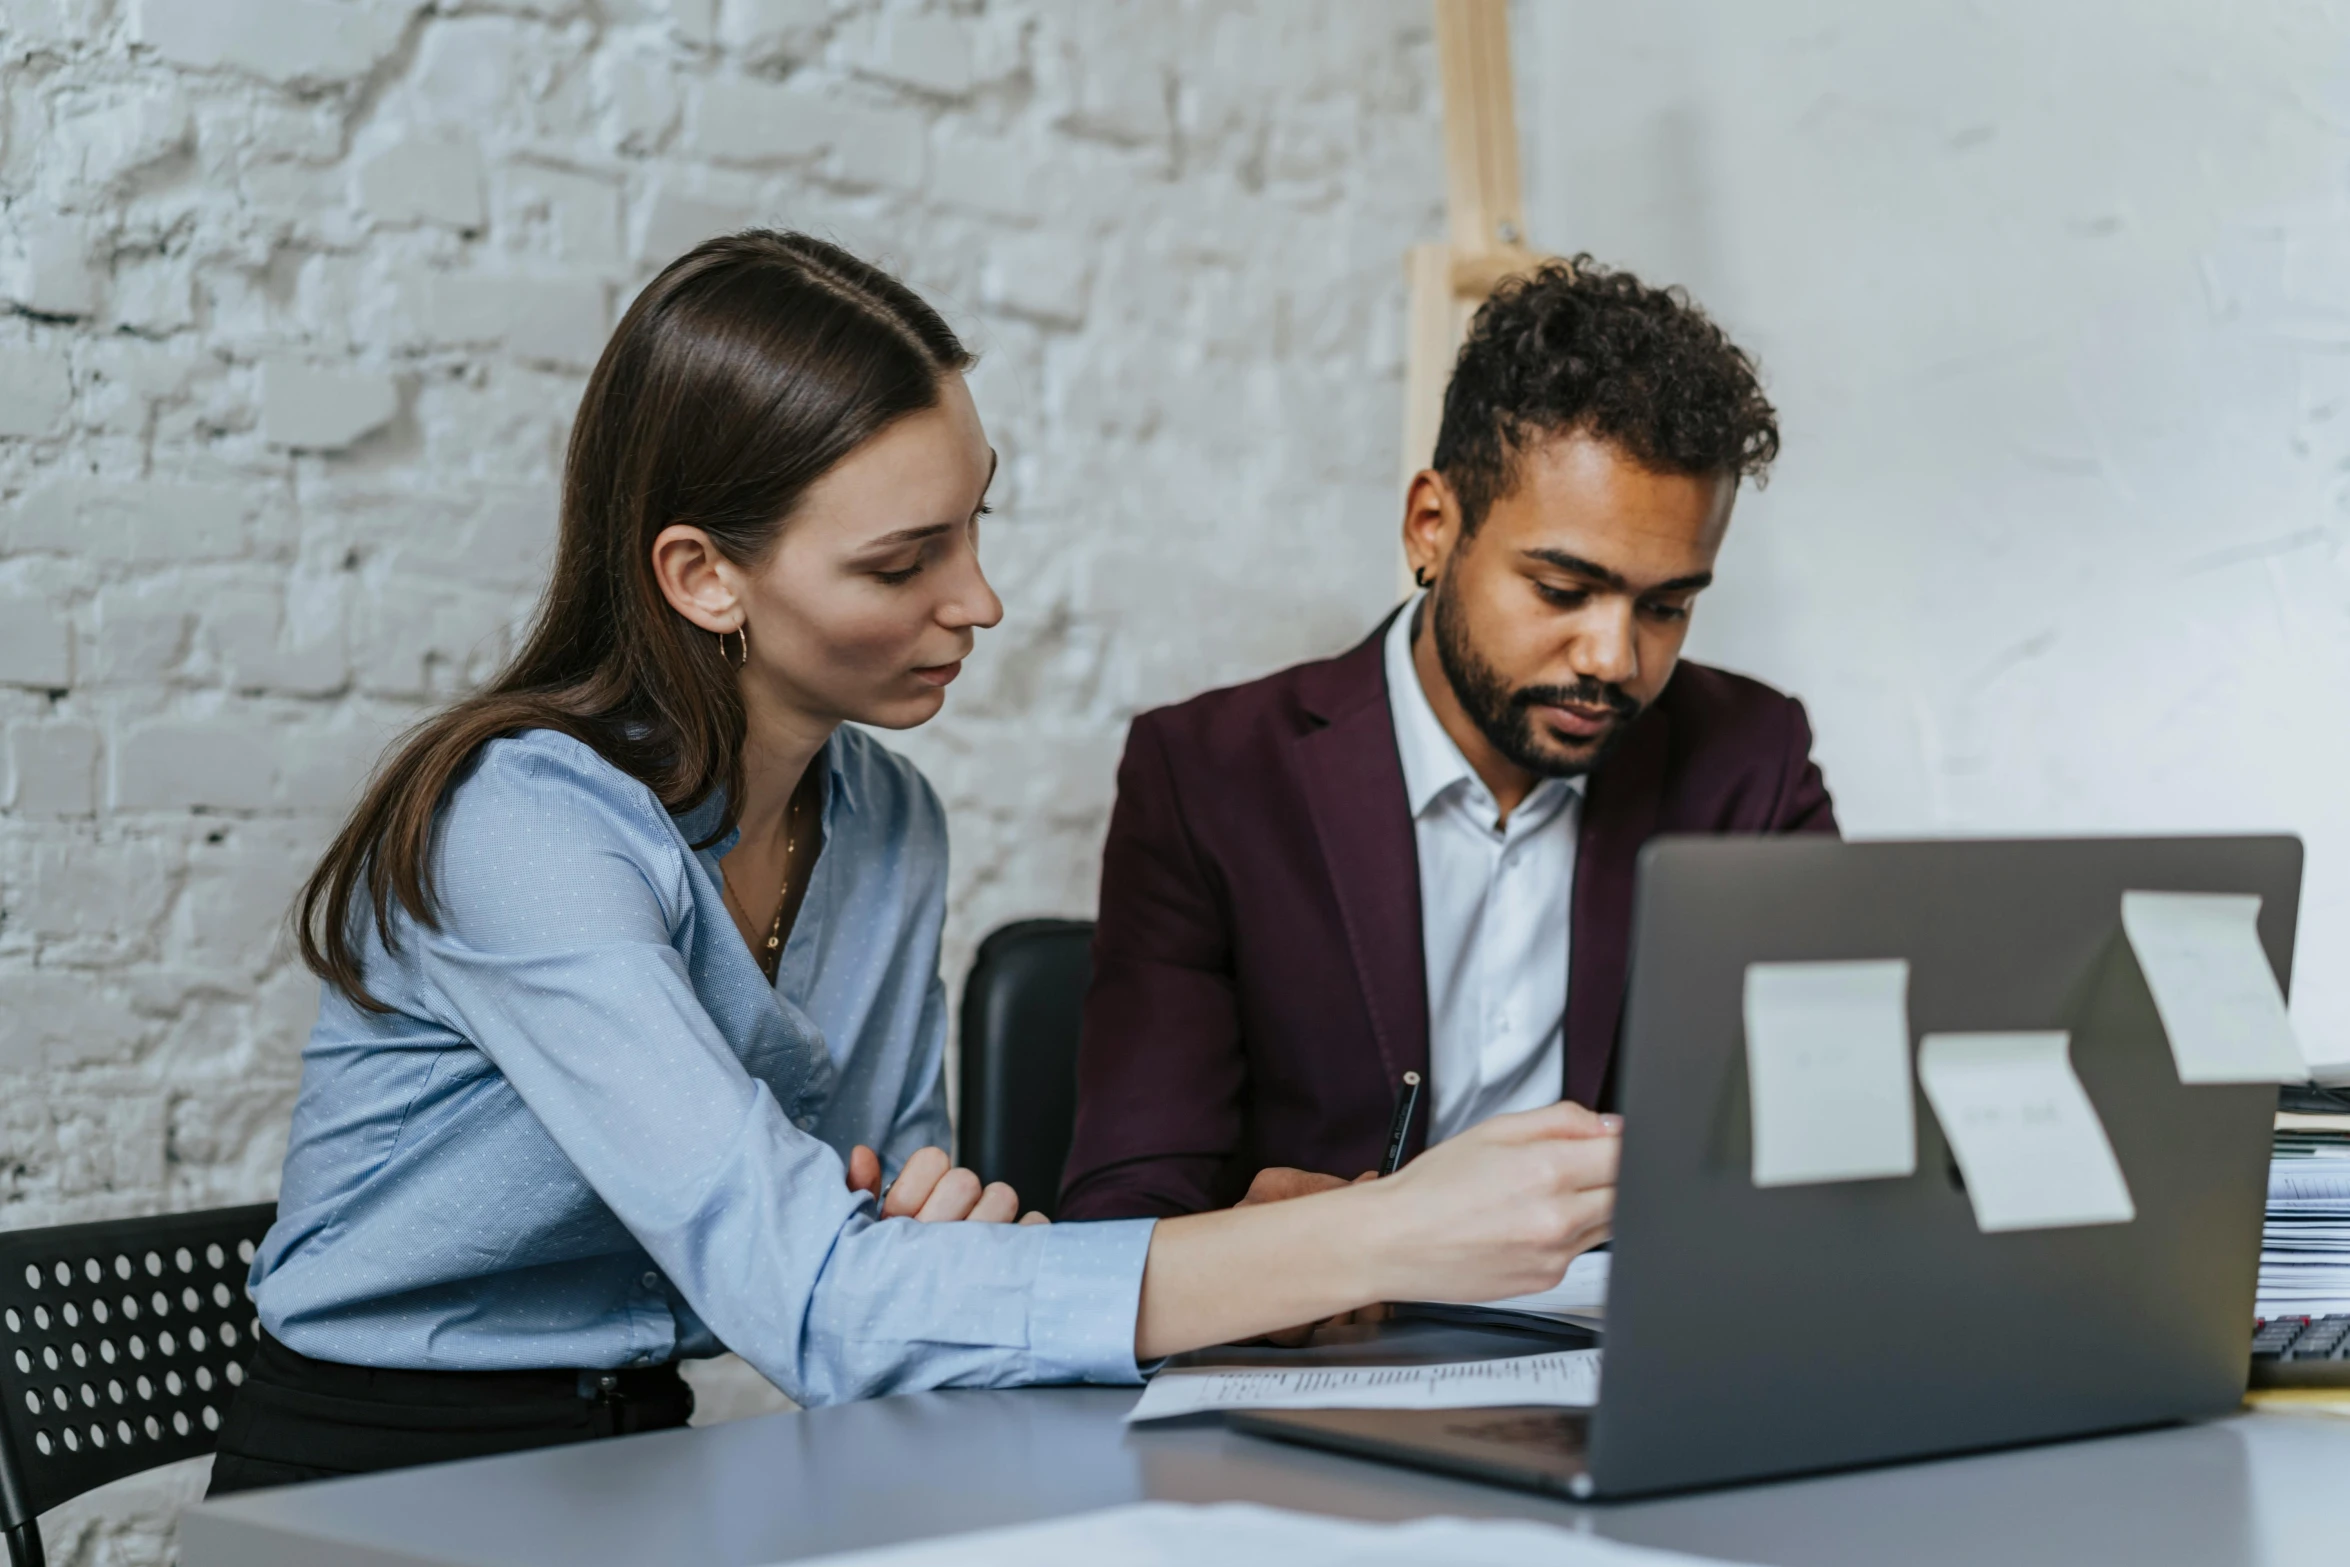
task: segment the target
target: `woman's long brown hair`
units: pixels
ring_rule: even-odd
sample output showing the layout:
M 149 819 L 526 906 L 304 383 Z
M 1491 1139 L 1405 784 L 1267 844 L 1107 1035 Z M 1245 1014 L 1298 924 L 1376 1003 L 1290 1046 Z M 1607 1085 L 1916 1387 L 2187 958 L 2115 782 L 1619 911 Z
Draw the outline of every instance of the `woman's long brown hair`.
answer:
M 902 283 L 833 245 L 798 234 L 753 231 L 704 243 L 665 269 L 632 302 L 589 379 L 568 444 L 555 567 L 524 648 L 487 687 L 423 723 L 395 747 L 299 895 L 295 915 L 302 955 L 311 970 L 364 1008 L 387 1010 L 362 984 L 362 914 L 391 946 L 391 902 L 429 928 L 438 918 L 429 849 L 437 808 L 487 741 L 538 727 L 571 735 L 650 788 L 670 812 L 685 812 L 722 790 L 728 806 L 711 840 L 732 829 L 746 720 L 735 676 L 716 639 L 671 609 L 653 576 L 650 547 L 661 529 L 680 522 L 702 528 L 728 558 L 747 567 L 763 559 L 808 487 L 852 451 L 900 417 L 937 404 L 942 376 L 969 366 L 970 355 L 938 314 Z

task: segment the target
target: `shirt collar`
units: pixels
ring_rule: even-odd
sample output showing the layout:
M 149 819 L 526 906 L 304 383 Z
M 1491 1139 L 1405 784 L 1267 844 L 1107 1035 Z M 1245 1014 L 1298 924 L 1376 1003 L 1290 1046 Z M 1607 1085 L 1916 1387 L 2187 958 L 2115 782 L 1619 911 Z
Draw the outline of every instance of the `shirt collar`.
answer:
M 1423 591 L 1415 594 L 1396 614 L 1385 637 L 1384 660 L 1392 724 L 1396 736 L 1410 814 L 1416 819 L 1449 791 L 1464 785 L 1483 794 L 1485 787 L 1435 713 L 1419 678 L 1412 651 L 1413 634 L 1427 596 Z M 1563 784 L 1563 792 L 1581 794 L 1587 780 L 1580 776 L 1563 780 L 1547 779 L 1538 784 L 1526 803 L 1537 807 L 1552 783 Z
M 825 836 L 828 841 L 836 836 L 835 824 L 842 812 L 855 812 L 856 798 L 844 761 L 844 743 L 838 729 L 827 740 L 822 754 L 826 767 L 827 792 L 823 810 Z M 700 842 L 716 824 L 725 810 L 725 794 L 722 787 L 689 811 L 673 815 L 688 844 Z M 732 827 L 704 852 L 722 860 L 740 840 L 740 827 Z
M 825 822 L 828 837 L 833 822 L 839 812 L 855 812 L 857 805 L 845 759 L 846 744 L 838 728 L 827 740 L 824 754 L 827 765 L 827 792 L 825 806 Z
M 1426 594 L 1417 594 L 1396 614 L 1385 641 L 1384 658 L 1390 708 L 1411 816 L 1419 818 L 1438 797 L 1462 782 L 1475 782 L 1473 770 L 1436 716 L 1420 682 L 1411 651 L 1414 629 Z

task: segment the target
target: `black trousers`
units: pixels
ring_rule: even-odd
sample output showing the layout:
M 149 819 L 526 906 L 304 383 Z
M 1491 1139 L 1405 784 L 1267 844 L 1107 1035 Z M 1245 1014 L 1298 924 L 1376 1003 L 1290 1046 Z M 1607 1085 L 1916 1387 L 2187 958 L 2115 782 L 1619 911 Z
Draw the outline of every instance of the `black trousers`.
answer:
M 208 1495 L 497 1454 L 686 1425 L 693 1409 L 693 1394 L 673 1364 L 648 1369 L 493 1372 L 420 1371 L 357 1367 L 303 1357 L 262 1332 L 248 1376 L 226 1414 Z

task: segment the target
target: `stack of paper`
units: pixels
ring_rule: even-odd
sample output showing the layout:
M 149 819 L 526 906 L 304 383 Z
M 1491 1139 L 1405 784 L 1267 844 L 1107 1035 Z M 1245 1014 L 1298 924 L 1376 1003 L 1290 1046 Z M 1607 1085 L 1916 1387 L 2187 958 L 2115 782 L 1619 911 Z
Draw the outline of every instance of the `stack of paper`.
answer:
M 1398 1366 L 1338 1367 L 1303 1366 L 1282 1370 L 1167 1370 L 1154 1376 L 1126 1418 L 1129 1424 L 1230 1409 L 1452 1409 L 1539 1405 L 1590 1408 L 1598 1399 L 1601 1350 L 1584 1349 L 1501 1359 Z
M 2350 1314 L 2350 1114 L 2280 1113 L 2277 1121 L 2255 1313 L 2261 1317 Z

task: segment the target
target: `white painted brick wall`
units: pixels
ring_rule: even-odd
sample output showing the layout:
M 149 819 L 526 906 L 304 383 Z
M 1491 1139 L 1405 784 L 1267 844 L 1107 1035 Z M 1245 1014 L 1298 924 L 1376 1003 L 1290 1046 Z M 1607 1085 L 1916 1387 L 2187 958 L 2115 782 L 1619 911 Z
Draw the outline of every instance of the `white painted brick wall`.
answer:
M 903 739 L 948 800 L 955 840 L 950 980 L 984 931 L 1010 917 L 1091 910 L 1097 849 L 1125 720 L 1138 708 L 1346 643 L 1389 599 L 1403 245 L 1441 232 L 1440 143 L 1421 0 L 963 0 L 0 0 L 0 1228 L 256 1199 L 271 1193 L 316 985 L 287 956 L 282 909 L 386 736 L 492 670 L 510 648 L 547 559 L 562 441 L 586 371 L 618 307 L 657 265 L 711 232 L 759 221 L 830 235 L 898 269 L 939 302 L 984 357 L 974 382 L 1003 462 L 987 556 L 1009 608 L 936 724 Z M 165 1558 L 170 1512 L 199 1477 L 171 1473 L 103 1494 L 50 1520 L 53 1560 L 128 1564 Z

